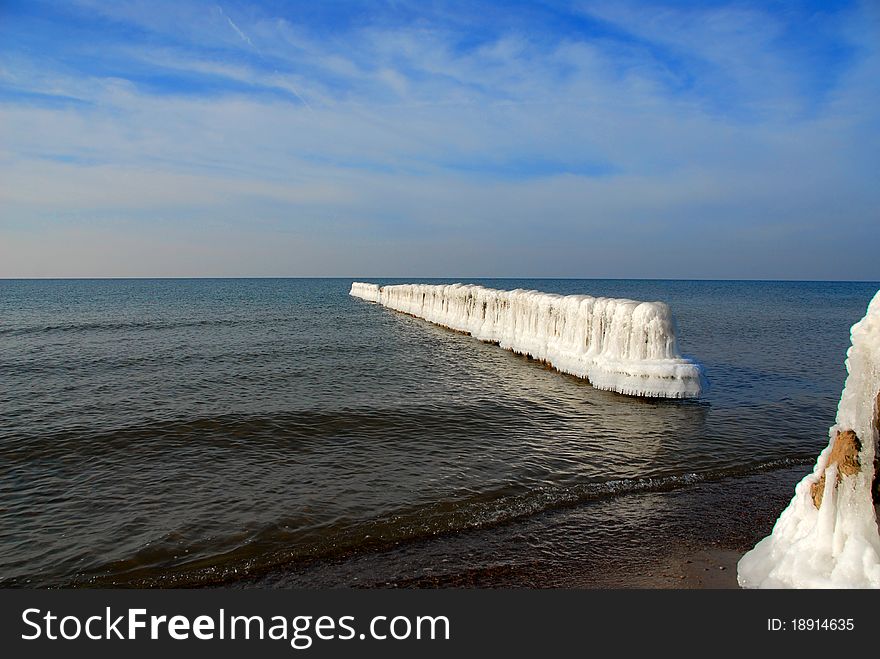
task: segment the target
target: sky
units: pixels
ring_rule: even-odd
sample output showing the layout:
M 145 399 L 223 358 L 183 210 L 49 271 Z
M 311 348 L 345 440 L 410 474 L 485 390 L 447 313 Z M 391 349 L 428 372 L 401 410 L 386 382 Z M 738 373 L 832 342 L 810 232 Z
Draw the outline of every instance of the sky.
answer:
M 382 277 L 556 277 L 880 280 L 880 2 L 639 2 L 632 0 L 553 2 L 414 1 L 324 2 L 0 0 L 0 277 L 301 276 Z

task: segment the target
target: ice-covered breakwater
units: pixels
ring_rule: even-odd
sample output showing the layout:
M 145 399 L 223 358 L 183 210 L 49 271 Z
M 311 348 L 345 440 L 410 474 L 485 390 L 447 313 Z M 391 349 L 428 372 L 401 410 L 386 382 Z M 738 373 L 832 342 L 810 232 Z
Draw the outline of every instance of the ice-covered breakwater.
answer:
M 379 302 L 379 295 L 380 287 L 375 284 L 359 282 L 353 282 L 350 291 L 350 295 L 364 299 L 373 302 Z
M 880 541 L 875 504 L 878 498 L 877 459 L 878 437 L 880 433 L 880 290 L 871 302 L 864 318 L 851 328 L 852 344 L 847 353 L 846 365 L 848 374 L 838 407 L 836 422 L 829 430 L 830 442 L 820 455 L 813 471 L 796 486 L 795 495 L 774 526 L 772 533 L 741 559 L 738 566 L 738 579 L 741 586 L 756 588 L 880 588 Z
M 682 398 L 699 396 L 703 388 L 704 378 L 700 365 L 678 354 L 671 311 L 665 303 L 573 295 L 564 296 L 525 290 L 504 291 L 463 284 L 441 285 L 409 284 L 382 286 L 354 281 L 349 294 L 468 334 L 477 338 L 549 363 L 560 371 L 588 379 L 594 387 L 636 396 Z

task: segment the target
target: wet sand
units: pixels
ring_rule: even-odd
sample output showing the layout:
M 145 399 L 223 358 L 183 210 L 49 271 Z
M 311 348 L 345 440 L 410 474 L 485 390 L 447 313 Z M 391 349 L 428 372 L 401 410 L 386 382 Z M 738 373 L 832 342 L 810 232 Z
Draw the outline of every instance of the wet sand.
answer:
M 629 581 L 629 587 L 665 589 L 737 589 L 736 565 L 743 553 L 739 550 L 721 549 L 706 549 L 665 557 L 648 573 Z

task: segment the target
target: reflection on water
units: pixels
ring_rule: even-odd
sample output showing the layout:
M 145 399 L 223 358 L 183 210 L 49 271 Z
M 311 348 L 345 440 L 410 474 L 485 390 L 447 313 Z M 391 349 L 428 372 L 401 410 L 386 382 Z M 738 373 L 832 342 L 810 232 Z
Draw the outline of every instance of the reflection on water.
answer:
M 843 377 L 842 354 L 848 344 L 848 319 L 861 317 L 872 285 L 586 281 L 480 282 L 489 285 L 667 300 L 678 317 L 681 348 L 707 365 L 713 389 L 700 401 L 642 400 L 608 392 L 497 347 L 349 297 L 349 280 L 137 280 L 127 281 L 0 282 L 0 462 L 0 585 L 220 583 L 295 562 L 334 561 L 336 557 L 538 517 L 544 512 L 641 492 L 661 501 L 677 488 L 813 459 L 832 418 Z M 596 519 L 585 532 L 598 538 L 609 531 Z

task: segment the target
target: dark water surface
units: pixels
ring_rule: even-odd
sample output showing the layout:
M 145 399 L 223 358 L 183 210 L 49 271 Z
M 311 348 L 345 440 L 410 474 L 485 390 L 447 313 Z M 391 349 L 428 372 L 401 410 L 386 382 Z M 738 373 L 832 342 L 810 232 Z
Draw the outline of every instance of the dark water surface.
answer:
M 539 535 L 551 556 L 555 545 L 549 513 L 562 509 L 585 514 L 583 528 L 565 531 L 566 542 L 594 543 L 613 557 L 616 543 L 639 541 L 617 533 L 652 510 L 656 534 L 664 534 L 662 509 L 693 484 L 705 486 L 717 503 L 690 513 L 727 526 L 754 475 L 811 464 L 826 441 L 843 383 L 850 326 L 862 316 L 878 284 L 852 283 L 593 280 L 467 280 L 490 286 L 668 301 L 678 321 L 680 349 L 705 364 L 712 389 L 697 401 L 644 400 L 606 392 L 502 349 L 347 296 L 351 279 L 127 280 L 0 281 L 0 585 L 192 585 L 259 580 L 267 574 L 310 574 L 309 585 L 353 584 L 439 571 L 452 553 L 459 572 L 471 556 L 496 555 L 492 538 Z M 382 576 L 364 559 L 383 551 Z M 666 531 L 681 534 L 681 514 L 677 516 Z M 439 552 L 436 537 L 450 545 Z M 368 566 L 354 577 L 354 564 Z M 717 484 L 743 482 L 739 489 Z

